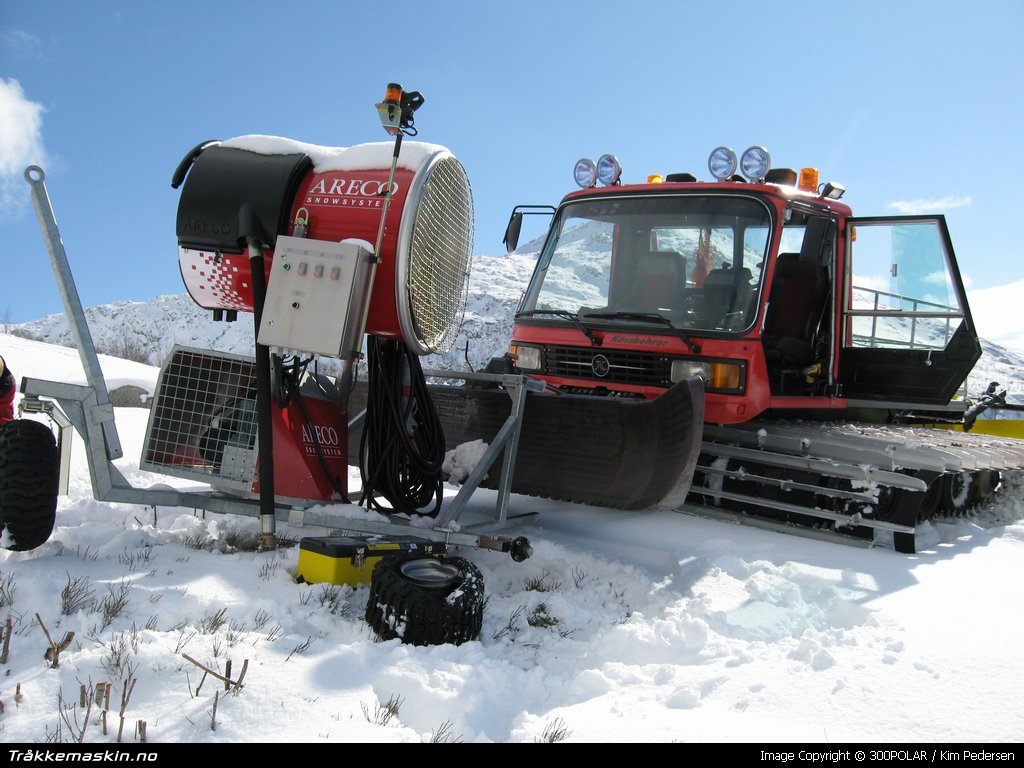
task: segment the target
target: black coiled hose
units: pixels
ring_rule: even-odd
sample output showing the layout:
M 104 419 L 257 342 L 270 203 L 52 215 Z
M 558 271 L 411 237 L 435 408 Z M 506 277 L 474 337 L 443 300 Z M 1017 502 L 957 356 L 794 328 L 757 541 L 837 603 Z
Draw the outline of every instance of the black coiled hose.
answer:
M 402 342 L 371 336 L 368 341 L 368 388 L 366 421 L 360 445 L 360 469 L 363 489 L 362 504 L 378 511 L 435 516 L 440 508 L 443 495 L 442 465 L 445 453 L 445 438 L 439 416 L 429 394 L 419 358 Z M 377 495 L 387 501 L 391 508 L 380 505 Z M 432 510 L 424 509 L 433 502 Z

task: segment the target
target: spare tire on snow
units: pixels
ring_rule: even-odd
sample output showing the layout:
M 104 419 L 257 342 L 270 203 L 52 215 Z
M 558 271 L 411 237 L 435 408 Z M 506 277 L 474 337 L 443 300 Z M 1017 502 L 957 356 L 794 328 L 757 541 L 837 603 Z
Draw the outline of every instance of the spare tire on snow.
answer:
M 397 638 L 411 645 L 459 644 L 477 638 L 482 625 L 484 598 L 483 576 L 474 564 L 461 557 L 436 557 L 421 552 L 386 555 L 373 569 L 365 619 L 381 640 Z
M 60 471 L 60 456 L 53 434 L 47 426 L 37 421 L 19 419 L 0 425 L 0 533 L 7 549 L 22 551 L 34 549 L 48 540 L 54 528 Z

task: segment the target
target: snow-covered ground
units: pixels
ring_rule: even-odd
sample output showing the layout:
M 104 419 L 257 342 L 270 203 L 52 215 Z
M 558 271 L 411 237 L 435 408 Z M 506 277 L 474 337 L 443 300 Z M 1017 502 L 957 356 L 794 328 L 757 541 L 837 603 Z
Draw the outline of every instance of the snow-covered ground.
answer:
M 376 641 L 362 617 L 369 589 L 296 583 L 298 547 L 253 552 L 258 527 L 255 519 L 94 501 L 78 440 L 69 495 L 59 502 L 57 527 L 49 543 L 30 553 L 0 552 L 0 621 L 13 620 L 9 651 L 0 683 L 0 738 L 9 743 L 77 739 L 86 718 L 79 691 L 112 682 L 106 735 L 95 705 L 82 735 L 87 744 L 115 741 L 124 679 L 137 680 L 124 709 L 123 742 L 137 742 L 137 723 L 144 720 L 148 742 L 510 742 L 544 740 L 604 742 L 964 742 L 1015 743 L 1024 735 L 1024 684 L 1019 662 L 1024 596 L 1019 564 L 1024 556 L 1024 489 L 1015 489 L 972 519 L 930 525 L 919 554 L 847 547 L 669 512 L 631 513 L 513 497 L 513 513 L 540 513 L 515 531 L 530 538 L 535 555 L 522 564 L 490 551 L 461 551 L 482 570 L 488 597 L 480 639 L 458 646 L 419 647 Z M 84 381 L 74 351 L 0 334 L 0 350 L 18 377 Z M 135 485 L 182 482 L 137 470 L 147 410 L 118 408 L 115 417 L 126 455 L 116 463 Z M 157 369 L 103 358 L 107 381 L 153 386 Z M 233 694 L 184 656 L 221 672 L 230 659 L 235 680 L 245 664 L 244 688 Z M 56 669 L 42 658 L 48 645 L 36 614 L 56 641 L 74 631 Z M 493 504 L 493 495 L 482 491 L 472 503 L 484 510 Z M 290 529 L 288 536 L 324 535 L 324 529 Z

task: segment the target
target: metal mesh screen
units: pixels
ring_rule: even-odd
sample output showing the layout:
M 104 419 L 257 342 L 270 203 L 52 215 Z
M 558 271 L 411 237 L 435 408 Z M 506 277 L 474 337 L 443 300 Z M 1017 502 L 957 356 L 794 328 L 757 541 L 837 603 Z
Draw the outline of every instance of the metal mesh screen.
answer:
M 448 155 L 431 167 L 418 204 L 412 236 L 407 287 L 412 317 L 419 338 L 431 353 L 444 353 L 450 349 L 461 326 L 466 304 L 474 236 L 474 220 L 472 194 L 467 174 L 456 158 Z
M 254 360 L 247 358 L 179 347 L 175 349 L 160 375 L 140 466 L 145 469 L 182 477 L 210 482 L 215 479 L 237 482 L 239 488 L 248 490 L 251 486 L 256 464 L 257 444 L 255 376 Z

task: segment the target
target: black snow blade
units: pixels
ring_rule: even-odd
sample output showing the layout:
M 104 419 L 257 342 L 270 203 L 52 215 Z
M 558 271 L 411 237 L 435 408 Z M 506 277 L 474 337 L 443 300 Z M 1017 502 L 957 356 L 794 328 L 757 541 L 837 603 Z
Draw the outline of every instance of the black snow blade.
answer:
M 704 406 L 702 382 L 696 379 L 679 383 L 654 400 L 545 393 L 527 394 L 512 488 L 514 493 L 631 510 L 675 506 L 683 501 L 690 485 L 701 444 Z M 464 386 L 431 386 L 431 392 L 445 430 L 448 449 L 479 438 L 489 443 L 511 412 L 511 397 L 501 390 Z M 500 460 L 492 468 L 483 486 L 497 488 L 501 474 Z

